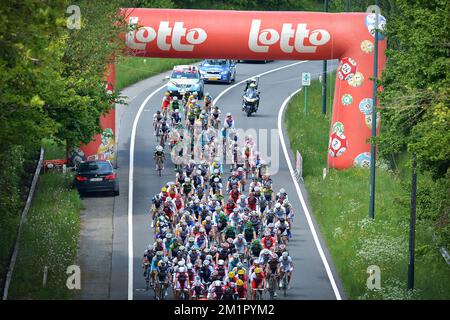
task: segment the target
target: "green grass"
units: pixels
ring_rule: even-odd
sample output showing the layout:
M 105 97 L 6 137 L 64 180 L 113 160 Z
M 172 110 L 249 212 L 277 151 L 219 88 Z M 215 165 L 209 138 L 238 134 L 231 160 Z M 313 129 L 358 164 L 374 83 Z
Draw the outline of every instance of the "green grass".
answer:
M 71 188 L 72 176 L 59 173 L 48 173 L 41 175 L 27 220 L 22 231 L 21 243 L 19 253 L 12 280 L 8 299 L 72 299 L 76 297 L 76 293 L 66 288 L 67 277 L 66 272 L 67 267 L 77 263 L 77 255 L 80 226 L 80 212 L 82 204 L 77 191 Z M 42 286 L 44 266 L 48 266 L 48 277 L 46 286 Z
M 179 59 L 157 58 L 124 57 L 116 63 L 116 90 L 119 91 L 128 86 L 134 83 L 149 77 L 172 69 L 174 65 L 185 64 L 191 64 L 199 60 L 191 59 Z
M 303 174 L 313 211 L 332 256 L 348 297 L 354 299 L 450 299 L 450 269 L 433 244 L 431 238 L 431 230 L 425 222 L 418 219 L 416 237 L 415 291 L 411 293 L 406 290 L 408 261 L 409 203 L 408 181 L 410 177 L 405 158 L 397 164 L 400 170 L 399 174 L 388 171 L 384 165 L 378 166 L 376 178 L 376 212 L 374 221 L 368 220 L 369 186 L 369 170 L 353 168 L 348 170 L 338 171 L 331 169 L 324 181 L 321 173 L 326 165 L 330 115 L 325 117 L 321 114 L 320 99 L 321 92 L 319 82 L 314 80 L 308 94 L 311 98 L 307 116 L 303 111 L 303 93 L 299 93 L 290 103 L 285 119 L 292 149 L 301 151 L 303 158 Z M 381 273 L 381 291 L 371 291 L 367 289 L 366 282 L 368 277 L 367 268 L 372 265 L 380 266 Z M 424 175 L 418 179 L 428 179 Z

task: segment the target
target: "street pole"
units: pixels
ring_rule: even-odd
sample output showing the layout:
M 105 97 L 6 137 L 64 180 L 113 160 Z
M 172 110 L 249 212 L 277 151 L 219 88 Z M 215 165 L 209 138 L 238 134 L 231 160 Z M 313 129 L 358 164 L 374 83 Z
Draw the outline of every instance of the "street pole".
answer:
M 306 116 L 307 113 L 307 90 L 308 86 L 304 86 L 303 89 L 304 87 L 304 112 Z
M 375 211 L 375 172 L 376 150 L 375 138 L 376 138 L 377 111 L 377 87 L 378 65 L 378 50 L 379 32 L 378 30 L 379 12 L 377 7 L 376 16 L 375 36 L 374 51 L 374 69 L 373 80 L 372 121 L 372 132 L 371 151 L 370 174 L 370 193 L 369 216 L 370 219 L 374 219 Z M 377 0 L 376 4 L 379 8 L 379 1 Z
M 345 11 L 348 12 L 350 11 L 350 0 L 345 0 Z
M 326 101 L 327 81 L 327 60 L 323 60 L 323 70 L 322 89 L 322 112 L 324 116 L 326 113 Z M 324 6 L 325 6 L 324 12 L 328 12 L 328 0 L 325 0 Z
M 416 195 L 417 187 L 416 156 L 417 155 L 413 154 L 412 163 L 412 176 L 411 187 L 410 210 L 410 218 L 409 241 L 409 253 L 408 276 L 408 290 L 414 290 L 414 274 L 415 252 L 415 231 L 416 209 Z

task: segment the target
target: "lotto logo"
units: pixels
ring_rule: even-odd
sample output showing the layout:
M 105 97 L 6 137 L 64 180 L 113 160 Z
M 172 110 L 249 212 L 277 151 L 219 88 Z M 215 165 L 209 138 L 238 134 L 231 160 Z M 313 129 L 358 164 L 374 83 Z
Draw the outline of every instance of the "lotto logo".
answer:
M 193 51 L 195 45 L 198 45 L 202 43 L 207 39 L 207 35 L 206 31 L 200 28 L 196 28 L 186 29 L 183 22 L 175 22 L 172 27 L 168 21 L 161 21 L 157 30 L 149 26 L 144 26 L 140 27 L 135 30 L 129 31 L 126 37 L 126 43 L 128 47 L 132 49 L 144 51 L 147 44 L 155 40 L 158 48 L 164 51 L 168 51 L 172 49 L 176 51 Z M 130 17 L 130 26 L 137 26 L 138 22 L 138 17 Z
M 271 47 L 279 42 L 280 49 L 285 53 L 292 53 L 294 49 L 300 53 L 316 53 L 317 47 L 327 44 L 331 37 L 329 32 L 323 29 L 319 29 L 311 31 L 307 28 L 307 24 L 299 23 L 294 29 L 292 23 L 284 23 L 281 27 L 281 31 L 271 28 L 261 29 L 262 20 L 256 19 L 252 21 L 248 44 L 251 51 L 256 52 L 268 52 Z M 306 38 L 311 45 L 307 45 L 305 42 Z M 293 45 L 289 44 L 293 38 Z

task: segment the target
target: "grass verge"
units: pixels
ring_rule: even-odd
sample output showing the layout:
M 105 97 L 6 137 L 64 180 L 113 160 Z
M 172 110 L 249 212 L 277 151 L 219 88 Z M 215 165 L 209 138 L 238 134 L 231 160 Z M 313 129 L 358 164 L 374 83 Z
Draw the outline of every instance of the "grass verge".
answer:
M 60 173 L 47 173 L 40 176 L 33 202 L 28 215 L 27 221 L 22 231 L 21 244 L 10 288 L 9 299 L 75 299 L 75 293 L 67 289 L 66 284 L 67 276 L 66 271 L 67 267 L 77 263 L 77 255 L 80 226 L 80 211 L 82 207 L 81 201 L 76 190 L 71 188 L 72 176 Z M 46 266 L 48 267 L 47 285 L 43 287 L 43 273 Z
M 324 181 L 321 173 L 326 165 L 330 115 L 324 117 L 321 112 L 320 101 L 321 90 L 319 81 L 313 81 L 308 93 L 310 105 L 307 116 L 304 112 L 304 100 L 303 91 L 294 97 L 288 107 L 285 119 L 288 133 L 293 151 L 298 150 L 303 154 L 303 175 L 313 211 L 346 291 L 349 299 L 450 299 L 450 291 L 448 285 L 450 281 L 449 267 L 433 244 L 430 226 L 424 221 L 418 220 L 416 230 L 415 290 L 410 293 L 407 289 L 409 213 L 409 176 L 407 168 L 407 161 L 403 160 L 398 165 L 401 172 L 392 172 L 379 161 L 376 179 L 376 212 L 374 221 L 368 220 L 369 188 L 369 170 L 354 168 L 341 171 L 331 170 Z M 379 266 L 381 273 L 381 290 L 368 290 L 366 284 L 368 276 L 367 269 L 373 265 Z M 418 179 L 424 181 L 430 178 L 425 175 L 419 175 Z
M 158 58 L 125 57 L 122 57 L 116 64 L 116 90 L 120 91 L 124 88 L 134 83 L 149 77 L 172 69 L 174 65 L 185 64 L 191 64 L 198 61 L 194 59 L 180 59 Z

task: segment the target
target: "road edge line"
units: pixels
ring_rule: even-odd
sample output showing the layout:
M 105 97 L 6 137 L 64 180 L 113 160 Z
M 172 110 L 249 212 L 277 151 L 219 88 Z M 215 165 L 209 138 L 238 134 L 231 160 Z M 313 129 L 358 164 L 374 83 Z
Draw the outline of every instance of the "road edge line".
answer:
M 133 124 L 130 140 L 130 147 L 129 170 L 128 200 L 128 300 L 133 300 L 133 260 L 134 256 L 133 249 L 133 188 L 134 160 L 134 155 L 137 126 L 139 122 L 140 117 L 145 106 L 152 97 L 157 93 L 166 87 L 166 83 L 160 87 L 149 94 L 143 102 L 139 108 L 137 113 L 134 119 Z
M 282 145 L 283 152 L 294 184 L 300 201 L 303 209 L 317 249 L 321 258 L 334 293 L 337 300 L 342 300 L 342 298 L 328 262 L 320 242 L 312 220 L 311 215 L 306 205 L 303 194 L 301 190 L 297 180 L 295 178 L 295 174 L 293 168 L 286 145 L 285 140 L 283 134 L 282 126 L 282 122 L 283 114 L 287 104 L 289 103 L 293 96 L 302 90 L 301 88 L 295 91 L 288 96 L 283 102 L 280 108 L 278 115 L 278 130 L 280 141 Z

